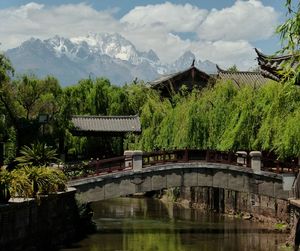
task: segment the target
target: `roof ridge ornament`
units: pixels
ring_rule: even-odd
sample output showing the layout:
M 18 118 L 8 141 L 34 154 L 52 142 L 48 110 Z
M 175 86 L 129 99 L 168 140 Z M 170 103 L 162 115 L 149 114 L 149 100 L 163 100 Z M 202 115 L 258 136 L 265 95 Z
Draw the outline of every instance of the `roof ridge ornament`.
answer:
M 226 72 L 224 69 L 220 68 L 218 64 L 216 64 L 216 67 L 219 74 L 221 72 L 222 73 Z
M 195 59 L 193 59 L 191 66 L 192 67 L 196 66 L 195 65 Z

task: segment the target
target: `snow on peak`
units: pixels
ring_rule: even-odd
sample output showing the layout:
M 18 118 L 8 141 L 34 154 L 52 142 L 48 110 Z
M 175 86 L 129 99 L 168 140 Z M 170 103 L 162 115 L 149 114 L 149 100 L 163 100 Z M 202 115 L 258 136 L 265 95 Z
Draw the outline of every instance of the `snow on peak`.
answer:
M 115 33 L 110 34 L 108 33 L 90 33 L 86 36 L 71 38 L 71 41 L 76 44 L 79 45 L 85 42 L 90 46 L 93 52 L 96 52 L 101 54 L 105 54 L 113 58 L 129 61 L 134 64 L 140 63 L 139 62 L 140 53 L 136 49 L 134 45 L 119 34 Z
M 74 47 L 74 44 L 68 39 L 57 35 L 52 38 L 48 39 L 44 41 L 48 47 L 53 49 L 55 52 L 56 56 L 60 57 L 61 56 L 65 54 L 65 55 L 70 56 L 72 55 L 72 51 Z

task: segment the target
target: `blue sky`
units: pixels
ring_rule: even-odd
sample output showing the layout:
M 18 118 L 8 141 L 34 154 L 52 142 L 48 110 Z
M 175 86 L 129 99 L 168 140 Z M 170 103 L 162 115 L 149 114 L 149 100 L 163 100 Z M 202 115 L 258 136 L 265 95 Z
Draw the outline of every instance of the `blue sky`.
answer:
M 1 51 L 15 47 L 31 37 L 36 37 L 43 39 L 58 35 L 70 38 L 87 35 L 88 32 L 98 33 L 107 32 L 115 32 L 119 33 L 129 40 L 140 50 L 146 51 L 153 48 L 163 62 L 170 62 L 189 49 L 201 60 L 210 60 L 226 67 L 235 63 L 242 69 L 248 69 L 255 65 L 255 56 L 253 48 L 257 47 L 265 53 L 270 54 L 278 50 L 280 46 L 278 36 L 274 35 L 275 27 L 285 19 L 284 0 L 240 0 L 236 1 L 232 0 L 165 1 L 157 0 L 84 0 L 37 0 L 33 1 L 17 0 L 0 0 L 0 22 L 5 25 L 0 25 L 0 33 Z

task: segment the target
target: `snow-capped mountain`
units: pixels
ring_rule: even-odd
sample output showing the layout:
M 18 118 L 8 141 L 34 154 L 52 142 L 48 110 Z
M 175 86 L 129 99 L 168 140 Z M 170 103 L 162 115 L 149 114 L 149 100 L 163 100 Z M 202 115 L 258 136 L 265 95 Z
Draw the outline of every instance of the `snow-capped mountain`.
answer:
M 121 85 L 137 78 L 146 81 L 150 81 L 156 79 L 160 75 L 183 70 L 189 67 L 196 56 L 189 51 L 184 53 L 179 59 L 172 63 L 168 64 L 162 64 L 159 58 L 153 50 L 146 52 L 138 51 L 132 43 L 117 33 L 111 34 L 99 34 L 89 33 L 87 36 L 68 39 L 63 37 L 57 36 L 49 39 L 43 40 L 32 38 L 26 41 L 16 48 L 6 51 L 6 55 L 11 59 L 13 65 L 17 72 L 22 73 L 26 73 L 30 72 L 42 77 L 46 75 L 53 75 L 59 79 L 63 85 L 69 85 L 74 84 L 80 79 L 94 76 L 105 77 L 115 84 Z M 205 65 L 200 61 L 196 61 L 196 66 L 200 69 L 210 73 L 216 69 L 214 64 L 208 61 Z
M 174 62 L 170 65 L 168 67 L 168 71 L 172 72 L 173 71 L 180 71 L 188 68 L 188 66 L 189 68 L 195 59 L 194 65 L 201 70 L 209 74 L 215 73 L 216 71 L 216 64 L 212 63 L 211 61 L 207 60 L 203 62 L 200 60 L 196 61 L 196 57 L 191 51 L 187 51 Z

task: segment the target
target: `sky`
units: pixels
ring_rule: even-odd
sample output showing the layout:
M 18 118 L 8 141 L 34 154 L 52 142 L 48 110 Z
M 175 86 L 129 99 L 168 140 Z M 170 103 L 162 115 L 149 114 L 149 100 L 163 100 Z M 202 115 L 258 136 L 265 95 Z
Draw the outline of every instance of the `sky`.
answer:
M 272 54 L 280 49 L 280 41 L 275 32 L 276 27 L 285 20 L 284 0 L 194 0 L 190 1 L 130 0 L 39 0 L 32 1 L 17 0 L 0 0 L 0 50 L 4 51 L 18 46 L 24 41 L 32 37 L 46 39 L 57 35 L 70 38 L 86 35 L 90 32 L 97 33 L 119 33 L 134 44 L 138 50 L 145 51 L 153 49 L 164 63 L 170 63 L 175 60 L 186 51 L 192 51 L 198 60 L 209 60 L 225 68 L 236 64 L 240 70 L 247 70 L 256 65 L 254 48 L 256 47 L 266 54 Z

